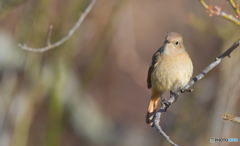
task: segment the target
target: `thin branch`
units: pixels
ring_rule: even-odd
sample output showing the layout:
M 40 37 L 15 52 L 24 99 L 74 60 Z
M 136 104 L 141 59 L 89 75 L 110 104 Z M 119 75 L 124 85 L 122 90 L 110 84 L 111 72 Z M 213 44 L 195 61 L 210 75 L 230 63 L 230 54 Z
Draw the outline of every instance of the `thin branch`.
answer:
M 28 46 L 25 44 L 18 44 L 20 45 L 18 46 L 24 50 L 35 52 L 37 52 L 41 53 L 57 47 L 58 47 L 67 41 L 77 30 L 81 25 L 83 21 L 84 21 L 86 17 L 92 9 L 96 1 L 97 0 L 91 0 L 90 4 L 88 6 L 84 11 L 85 12 L 82 12 L 77 22 L 76 23 L 68 32 L 63 38 L 56 42 L 47 44 L 47 46 L 40 48 L 32 48 Z M 51 38 L 47 39 L 50 40 L 50 39 Z
M 236 14 L 239 19 L 240 17 L 240 5 L 238 4 L 237 3 L 235 0 L 228 0 L 228 1 Z
M 53 25 L 50 25 L 49 27 L 47 39 L 47 45 L 51 45 L 51 39 L 52 35 Z
M 153 126 L 155 126 L 157 131 L 160 133 L 161 133 L 161 134 L 170 144 L 174 146 L 179 146 L 173 142 L 170 138 L 164 131 L 161 127 L 160 124 L 156 124 Z M 155 116 L 154 123 L 160 123 L 161 112 L 157 112 Z
M 201 73 L 191 79 L 187 85 L 181 89 L 175 92 L 170 92 L 170 98 L 167 100 L 163 100 L 160 108 L 156 114 L 155 117 L 154 122 L 154 126 L 161 135 L 163 135 L 166 140 L 171 144 L 175 146 L 177 146 L 176 145 L 162 129 L 160 123 L 161 114 L 164 112 L 166 112 L 169 107 L 175 102 L 180 94 L 181 93 L 188 92 L 192 91 L 191 88 L 195 83 L 205 77 L 207 73 L 208 73 L 218 65 L 226 56 L 230 57 L 231 53 L 238 47 L 240 46 L 240 38 L 239 40 L 232 44 L 233 45 L 224 52 L 222 54 L 215 58 L 215 60 L 206 67 L 205 67 Z
M 223 113 L 225 114 L 221 117 L 225 120 L 227 120 L 235 122 L 239 124 L 240 124 L 240 117 L 238 117 L 234 115 L 227 113 Z
M 218 6 L 211 6 L 206 3 L 205 0 L 199 0 L 200 4 L 206 9 L 209 14 L 209 16 L 214 16 L 212 15 L 220 16 L 238 25 L 240 25 L 240 19 L 236 17 L 232 16 L 234 15 L 229 14 L 224 11 Z

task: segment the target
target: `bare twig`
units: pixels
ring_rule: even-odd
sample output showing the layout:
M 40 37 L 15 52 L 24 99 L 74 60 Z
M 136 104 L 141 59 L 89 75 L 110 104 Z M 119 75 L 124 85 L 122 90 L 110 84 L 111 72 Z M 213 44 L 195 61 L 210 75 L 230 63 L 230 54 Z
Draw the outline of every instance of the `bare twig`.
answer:
M 84 21 L 86 17 L 92 9 L 96 1 L 97 0 L 91 0 L 90 4 L 88 6 L 83 13 L 82 12 L 77 22 L 76 23 L 68 32 L 63 38 L 56 42 L 52 43 L 50 43 L 50 38 L 48 38 L 48 42 L 47 46 L 40 48 L 32 48 L 28 46 L 25 44 L 19 44 L 19 47 L 23 49 L 24 50 L 35 52 L 39 52 L 39 53 L 47 51 L 54 48 L 58 47 L 67 41 L 77 30 L 81 25 L 83 21 Z M 51 31 L 50 29 L 49 34 Z M 50 37 L 49 35 L 48 37 Z
M 240 38 L 239 40 L 235 42 L 234 44 L 223 53 L 217 57 L 216 56 L 215 60 L 206 67 L 204 69 L 201 73 L 191 79 L 187 85 L 181 89 L 175 92 L 171 92 L 170 94 L 170 98 L 167 100 L 163 100 L 160 108 L 156 114 L 155 117 L 154 122 L 154 126 L 161 135 L 163 135 L 166 140 L 171 144 L 175 146 L 177 146 L 176 145 L 162 129 L 160 123 L 161 114 L 164 112 L 166 112 L 169 107 L 176 101 L 180 93 L 191 91 L 191 89 L 190 88 L 198 81 L 205 77 L 206 74 L 208 73 L 220 63 L 226 56 L 230 57 L 231 53 L 239 46 L 240 46 Z
M 240 124 L 240 117 L 238 117 L 234 115 L 228 113 L 224 113 L 222 117 L 224 120 L 227 120 L 235 122 L 239 124 Z
M 154 120 L 155 125 L 153 126 L 155 126 L 157 131 L 160 133 L 161 133 L 161 134 L 170 144 L 174 146 L 179 146 L 173 142 L 170 138 L 164 131 L 161 127 L 160 124 L 156 124 L 156 123 L 160 123 L 160 118 L 162 113 L 161 112 L 157 112 Z
M 231 6 L 236 14 L 239 19 L 240 17 L 240 5 L 238 4 L 237 3 L 235 0 L 228 0 Z
M 53 25 L 50 25 L 49 27 L 47 39 L 47 44 L 48 46 L 51 45 L 51 39 L 52 35 Z
M 212 15 L 220 16 L 238 25 L 240 25 L 240 21 L 239 17 L 234 17 L 233 15 L 229 14 L 224 11 L 218 6 L 211 6 L 206 3 L 205 0 L 199 0 L 200 4 L 206 9 L 209 14 L 209 16 L 214 16 Z

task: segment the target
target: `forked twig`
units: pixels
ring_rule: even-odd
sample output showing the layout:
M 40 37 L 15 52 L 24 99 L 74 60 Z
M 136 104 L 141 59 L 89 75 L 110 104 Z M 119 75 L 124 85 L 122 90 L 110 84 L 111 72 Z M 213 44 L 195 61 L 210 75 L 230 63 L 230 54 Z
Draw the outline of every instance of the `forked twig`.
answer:
M 34 48 L 30 47 L 26 44 L 22 43 L 24 44 L 19 44 L 19 47 L 23 49 L 24 50 L 35 52 L 37 52 L 41 53 L 57 47 L 58 47 L 67 41 L 77 30 L 81 25 L 83 21 L 84 21 L 86 17 L 92 9 L 94 5 L 96 2 L 96 0 L 91 0 L 90 4 L 88 6 L 84 11 L 85 12 L 82 12 L 77 22 L 76 23 L 68 32 L 63 38 L 53 43 L 50 42 L 51 32 L 52 34 L 51 29 L 52 28 L 50 28 L 46 46 L 41 48 Z
M 238 14 L 237 17 L 232 16 L 234 15 L 229 14 L 224 11 L 218 6 L 213 6 L 209 5 L 204 1 L 206 0 L 199 0 L 200 4 L 206 9 L 209 15 L 210 16 L 217 15 L 215 16 L 220 16 L 238 25 L 240 25 L 240 20 Z M 240 12 L 239 8 L 236 8 L 237 12 L 235 11 L 237 14 L 239 10 Z M 231 1 L 233 0 L 228 0 Z
M 237 3 L 235 0 L 228 0 L 230 4 L 238 18 L 240 18 L 240 5 L 238 4 Z

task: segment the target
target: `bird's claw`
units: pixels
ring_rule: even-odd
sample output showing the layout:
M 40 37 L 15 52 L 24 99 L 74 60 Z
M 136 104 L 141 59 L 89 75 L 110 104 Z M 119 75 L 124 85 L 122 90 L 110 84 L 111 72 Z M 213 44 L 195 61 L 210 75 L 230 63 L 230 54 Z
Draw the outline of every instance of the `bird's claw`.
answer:
M 163 102 L 164 108 L 162 108 L 163 112 L 166 112 L 167 110 L 171 104 L 170 102 L 166 101 Z
M 192 88 L 188 89 L 181 89 L 180 92 L 182 93 L 189 92 L 193 92 L 195 90 Z

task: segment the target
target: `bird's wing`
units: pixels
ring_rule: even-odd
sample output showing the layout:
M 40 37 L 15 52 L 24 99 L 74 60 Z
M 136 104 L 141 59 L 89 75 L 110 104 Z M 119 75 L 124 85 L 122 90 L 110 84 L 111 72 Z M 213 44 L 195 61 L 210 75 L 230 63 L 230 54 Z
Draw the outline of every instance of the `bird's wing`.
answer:
M 161 50 L 161 48 L 155 52 L 152 57 L 152 62 L 150 67 L 149 67 L 147 79 L 147 87 L 150 88 L 152 87 L 151 78 L 152 74 L 155 69 L 155 64 L 156 64 L 159 57 L 161 53 L 162 48 Z

